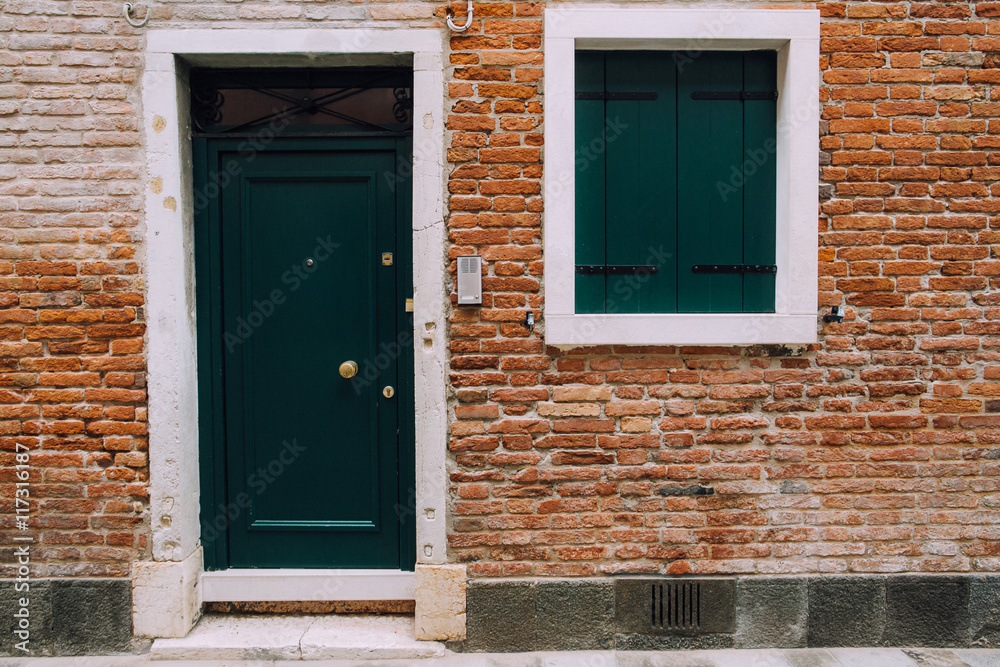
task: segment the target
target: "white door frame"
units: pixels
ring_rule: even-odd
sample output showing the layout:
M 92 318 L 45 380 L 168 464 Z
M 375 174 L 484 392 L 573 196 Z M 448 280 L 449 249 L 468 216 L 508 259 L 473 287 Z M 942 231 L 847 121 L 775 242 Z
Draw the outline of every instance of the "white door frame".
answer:
M 233 64 L 233 56 L 308 56 L 310 61 L 343 54 L 413 54 L 413 244 L 416 449 L 415 506 L 401 509 L 416 513 L 417 565 L 440 565 L 446 562 L 446 457 L 447 427 L 445 326 L 446 308 L 447 255 L 445 226 L 444 118 L 446 105 L 443 71 L 444 36 L 439 29 L 364 28 L 274 29 L 166 29 L 149 31 L 141 91 L 146 170 L 145 179 L 146 280 L 151 545 L 152 561 L 136 563 L 133 580 L 135 633 L 150 636 L 183 636 L 197 617 L 202 600 L 234 595 L 229 583 L 238 581 L 244 600 L 288 599 L 289 590 L 314 591 L 311 600 L 369 599 L 373 589 L 381 599 L 413 599 L 413 573 L 366 571 L 332 571 L 271 570 L 267 576 L 254 577 L 246 570 L 204 574 L 200 546 L 198 388 L 190 124 L 185 62 Z

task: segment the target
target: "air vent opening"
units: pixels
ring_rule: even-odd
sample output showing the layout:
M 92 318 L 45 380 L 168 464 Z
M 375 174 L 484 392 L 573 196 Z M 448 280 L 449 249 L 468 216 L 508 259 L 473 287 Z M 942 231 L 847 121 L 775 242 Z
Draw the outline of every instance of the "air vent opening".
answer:
M 701 591 L 700 584 L 696 582 L 671 582 L 650 584 L 650 601 L 651 623 L 653 627 L 668 629 L 679 629 L 696 631 L 701 625 Z
M 666 635 L 696 635 L 733 632 L 735 628 L 735 580 L 730 578 L 625 578 L 615 581 L 616 611 L 616 624 L 619 632 L 626 634 Z

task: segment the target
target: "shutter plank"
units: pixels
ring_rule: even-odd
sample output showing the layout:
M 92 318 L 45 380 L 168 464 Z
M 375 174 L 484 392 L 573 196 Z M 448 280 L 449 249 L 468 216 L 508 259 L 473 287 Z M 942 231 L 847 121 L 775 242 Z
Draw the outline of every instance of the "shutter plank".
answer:
M 644 263 L 640 257 L 639 218 L 643 193 L 639 178 L 640 168 L 639 158 L 642 135 L 639 110 L 641 105 L 650 103 L 636 100 L 612 99 L 606 101 L 606 121 L 616 127 L 613 137 L 609 132 L 606 150 L 607 182 L 606 204 L 607 210 L 607 263 L 611 265 L 635 265 Z M 642 79 L 638 68 L 640 51 L 615 51 L 606 53 L 606 89 L 607 93 L 639 91 L 649 84 Z M 640 313 L 639 283 L 634 275 L 608 275 L 607 281 L 606 311 L 610 313 Z
M 608 280 L 609 312 L 676 312 L 676 76 L 672 53 L 648 51 L 609 52 L 607 56 L 606 85 L 609 96 L 615 93 L 642 93 L 637 100 L 609 100 L 607 104 L 608 186 L 608 265 L 656 266 L 656 273 L 645 271 L 630 275 L 609 275 Z M 648 93 L 655 93 L 655 99 L 649 99 Z
M 692 274 L 690 268 L 694 264 L 743 264 L 743 245 L 742 198 L 740 190 L 730 191 L 733 168 L 739 173 L 743 159 L 743 102 L 736 100 L 692 100 L 691 93 L 695 91 L 739 91 L 742 86 L 742 53 L 705 52 L 678 67 L 678 244 L 678 311 L 683 312 L 741 312 L 743 276 L 736 274 Z
M 649 89 L 657 93 L 657 100 L 639 103 L 639 120 L 642 139 L 639 148 L 639 180 L 641 197 L 637 221 L 638 264 L 657 266 L 657 273 L 638 277 L 640 312 L 657 312 L 664 313 L 677 311 L 677 99 L 676 70 L 672 52 L 639 51 L 638 71 Z
M 756 166 L 756 171 L 747 177 L 743 190 L 744 228 L 744 264 L 775 264 L 776 231 L 776 101 L 749 101 L 744 104 L 744 154 L 750 162 Z M 771 51 L 747 52 L 744 57 L 744 90 L 749 91 L 764 91 L 775 90 L 777 86 L 776 52 Z M 744 312 L 775 312 L 775 276 L 770 274 L 745 274 L 743 289 Z
M 606 187 L 605 176 L 604 130 L 605 102 L 600 100 L 576 100 L 575 105 L 575 209 L 575 264 L 602 265 L 606 263 L 605 191 Z M 606 277 L 602 275 L 575 275 L 575 313 L 603 313 L 606 293 Z M 596 51 L 576 51 L 576 92 L 604 92 L 604 53 Z M 601 148 L 601 152 L 595 152 L 595 147 Z

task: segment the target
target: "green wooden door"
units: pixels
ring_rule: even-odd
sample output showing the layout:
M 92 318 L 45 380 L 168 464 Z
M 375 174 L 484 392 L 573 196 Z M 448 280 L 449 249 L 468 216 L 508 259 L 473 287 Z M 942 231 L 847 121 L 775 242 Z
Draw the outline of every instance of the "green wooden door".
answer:
M 412 511 L 408 497 L 413 484 L 410 320 L 403 308 L 409 293 L 409 222 L 404 183 L 395 177 L 397 154 L 406 149 L 401 140 L 312 140 L 307 143 L 278 142 L 262 151 L 241 151 L 238 141 L 209 140 L 195 154 L 204 166 L 200 185 L 206 187 L 205 207 L 198 217 L 199 321 L 212 323 L 202 339 L 203 408 L 210 411 L 212 432 L 202 431 L 203 445 L 209 444 L 211 500 L 203 503 L 203 531 L 211 564 L 217 567 L 411 568 L 414 557 Z M 338 367 L 350 360 L 358 364 L 357 376 L 342 378 Z M 220 514 L 225 514 L 225 529 L 217 529 Z

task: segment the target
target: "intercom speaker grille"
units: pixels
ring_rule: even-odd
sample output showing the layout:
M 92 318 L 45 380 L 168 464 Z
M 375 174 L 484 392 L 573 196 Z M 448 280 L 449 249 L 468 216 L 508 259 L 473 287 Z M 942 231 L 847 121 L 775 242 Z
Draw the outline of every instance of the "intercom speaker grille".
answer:
M 726 578 L 631 578 L 615 580 L 616 626 L 619 633 L 630 634 L 663 635 L 667 634 L 690 635 L 733 632 L 735 624 L 735 580 Z
M 482 260 L 480 256 L 471 255 L 469 256 L 458 256 L 457 261 L 457 287 L 458 305 L 482 305 Z

